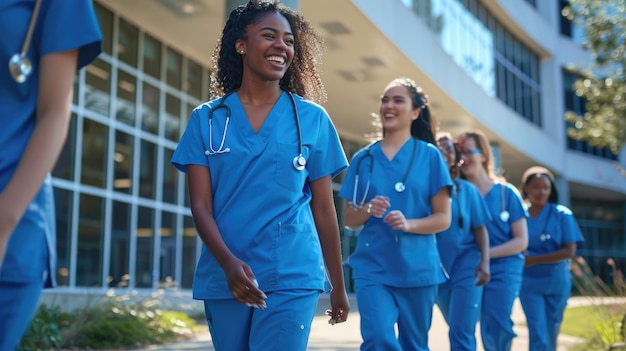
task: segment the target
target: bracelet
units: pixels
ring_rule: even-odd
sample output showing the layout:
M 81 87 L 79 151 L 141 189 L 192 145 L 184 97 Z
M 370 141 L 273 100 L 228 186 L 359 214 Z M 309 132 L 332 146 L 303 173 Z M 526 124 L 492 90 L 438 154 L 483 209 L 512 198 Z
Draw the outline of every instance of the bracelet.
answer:
M 369 214 L 371 214 L 372 204 L 370 203 L 369 202 L 367 208 L 366 212 Z

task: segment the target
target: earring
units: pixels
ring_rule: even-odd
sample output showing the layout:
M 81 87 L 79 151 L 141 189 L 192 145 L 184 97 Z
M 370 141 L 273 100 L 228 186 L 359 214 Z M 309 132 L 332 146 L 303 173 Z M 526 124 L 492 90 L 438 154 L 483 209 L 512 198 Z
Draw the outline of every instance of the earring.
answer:
M 239 50 L 238 53 L 243 55 L 244 53 L 244 51 L 243 50 Z

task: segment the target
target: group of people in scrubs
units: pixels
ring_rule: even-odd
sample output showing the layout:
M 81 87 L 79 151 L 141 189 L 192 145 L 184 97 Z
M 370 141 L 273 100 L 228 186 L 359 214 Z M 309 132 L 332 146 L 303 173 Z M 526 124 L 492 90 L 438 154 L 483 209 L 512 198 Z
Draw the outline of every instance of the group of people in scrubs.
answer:
M 455 137 L 436 133 L 436 122 L 430 111 L 428 96 L 416 82 L 406 77 L 393 79 L 383 90 L 378 108 L 383 137 L 355 153 L 349 166 L 333 123 L 321 104 L 326 96 L 317 67 L 322 55 L 321 39 L 301 14 L 275 1 L 252 0 L 232 10 L 213 53 L 212 100 L 195 108 L 170 162 L 187 176 L 192 214 L 198 234 L 204 243 L 194 278 L 193 297 L 202 301 L 215 350 L 305 350 L 320 293 L 330 289 L 330 307 L 327 311 L 329 325 L 346 322 L 350 308 L 344 283 L 338 226 L 331 179 L 348 168 L 339 194 L 345 201 L 344 224 L 361 228 L 355 250 L 350 259 L 361 320 L 362 350 L 427 350 L 433 307 L 437 303 L 450 327 L 451 350 L 476 350 L 475 327 L 479 320 L 484 350 L 510 350 L 515 334 L 510 316 L 514 300 L 519 296 L 528 321 L 532 350 L 554 350 L 570 286 L 567 263 L 582 237 L 570 210 L 558 203 L 553 174 L 545 168 L 535 167 L 524 173 L 522 193 L 527 206 L 514 186 L 495 176 L 489 142 L 482 132 L 471 132 Z M 32 318 L 43 287 L 54 284 L 54 216 L 49 175 L 67 133 L 75 71 L 100 54 L 101 35 L 90 0 L 11 0 L 0 5 L 2 13 L 0 48 L 0 60 L 13 63 L 0 68 L 0 105 L 5 109 L 0 144 L 5 152 L 0 168 L 0 350 L 14 350 Z
M 0 350 L 14 351 L 33 318 L 43 288 L 54 286 L 56 255 L 55 216 L 52 184 L 50 174 L 67 136 L 76 70 L 92 62 L 100 53 L 102 36 L 91 0 L 7 0 L 0 2 L 0 121 L 0 149 L 2 153 L 0 160 Z

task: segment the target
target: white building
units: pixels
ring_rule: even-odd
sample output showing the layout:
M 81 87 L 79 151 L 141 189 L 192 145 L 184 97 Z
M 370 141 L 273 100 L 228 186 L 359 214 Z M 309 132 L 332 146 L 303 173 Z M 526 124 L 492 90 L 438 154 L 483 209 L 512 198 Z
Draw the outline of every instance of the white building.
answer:
M 377 112 L 380 93 L 390 80 L 403 75 L 415 79 L 431 97 L 433 113 L 440 123 L 440 129 L 456 134 L 476 128 L 484 130 L 493 142 L 504 176 L 519 186 L 522 171 L 533 165 L 545 165 L 557 175 L 561 201 L 573 209 L 587 241 L 578 252 L 587 258 L 598 273 L 608 277 L 607 257 L 613 257 L 624 270 L 626 264 L 625 214 L 626 180 L 613 163 L 617 159 L 625 169 L 624 155 L 618 159 L 608 151 L 591 148 L 585 143 L 568 139 L 563 115 L 567 108 L 580 112 L 582 102 L 569 88 L 574 78 L 564 70 L 568 64 L 589 61 L 589 57 L 572 37 L 572 25 L 559 15 L 565 0 L 292 0 L 285 3 L 302 11 L 326 41 L 327 51 L 322 68 L 329 99 L 326 107 L 336 125 L 349 155 L 366 142 L 366 136 L 373 132 L 371 112 Z M 113 288 L 189 290 L 201 244 L 193 226 L 184 177 L 168 163 L 192 109 L 208 98 L 210 55 L 223 25 L 228 9 L 246 0 L 94 0 L 104 36 L 104 53 L 92 64 L 80 72 L 76 85 L 71 129 L 67 144 L 53 174 L 57 207 L 59 292 L 104 291 Z M 355 238 L 344 236 L 344 255 L 348 255 Z

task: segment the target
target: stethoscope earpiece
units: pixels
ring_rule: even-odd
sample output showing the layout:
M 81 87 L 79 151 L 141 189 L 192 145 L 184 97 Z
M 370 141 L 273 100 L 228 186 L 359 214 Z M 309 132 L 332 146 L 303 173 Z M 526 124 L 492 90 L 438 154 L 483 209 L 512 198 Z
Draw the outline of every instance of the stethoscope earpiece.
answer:
M 9 69 L 10 73 L 14 80 L 18 83 L 24 83 L 32 71 L 32 66 L 30 60 L 25 56 L 19 53 L 15 53 L 9 61 Z

